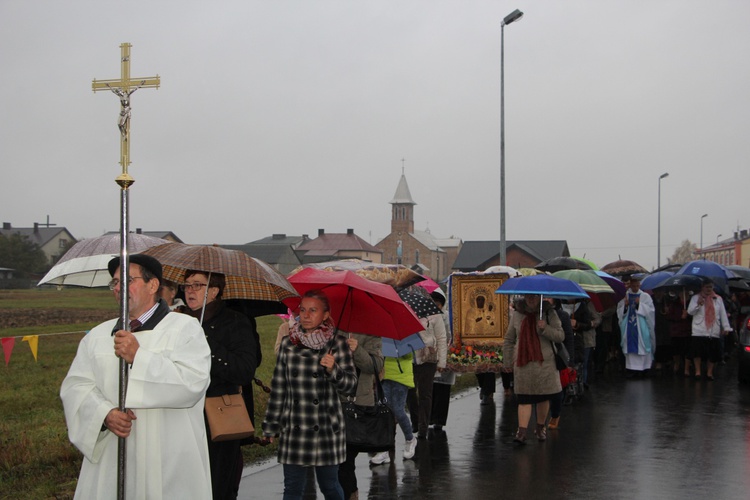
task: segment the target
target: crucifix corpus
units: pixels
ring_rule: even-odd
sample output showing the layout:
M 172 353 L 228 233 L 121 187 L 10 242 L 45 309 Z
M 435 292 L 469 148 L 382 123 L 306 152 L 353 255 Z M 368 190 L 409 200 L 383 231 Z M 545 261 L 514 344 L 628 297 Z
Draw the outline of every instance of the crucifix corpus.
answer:
M 130 52 L 131 44 L 127 43 L 120 44 L 121 52 L 121 75 L 119 79 L 101 80 L 94 79 L 92 83 L 93 92 L 102 91 L 110 91 L 119 97 L 121 106 L 120 114 L 118 120 L 118 126 L 120 133 L 120 163 L 122 167 L 122 174 L 117 179 L 118 184 L 127 183 L 127 187 L 135 181 L 128 175 L 128 168 L 130 161 L 130 125 L 131 109 L 130 98 L 135 91 L 141 88 L 160 88 L 160 77 L 130 78 Z
M 126 291 L 129 280 L 128 236 L 129 230 L 129 188 L 135 180 L 128 174 L 128 167 L 130 163 L 130 121 L 131 113 L 130 98 L 135 91 L 141 88 L 158 88 L 160 84 L 159 76 L 144 78 L 130 78 L 130 53 L 131 43 L 121 43 L 121 75 L 120 79 L 106 80 L 93 80 L 92 87 L 93 92 L 105 90 L 110 91 L 119 97 L 121 107 L 118 123 L 120 134 L 120 163 L 122 167 L 122 173 L 115 180 L 120 187 L 120 206 L 121 210 L 120 231 L 120 266 L 119 279 Z M 117 486 L 117 499 L 122 500 L 126 498 L 125 489 L 126 439 L 119 436 L 118 441 Z M 119 411 L 126 412 L 125 406 L 128 377 L 128 366 L 122 357 L 119 361 Z M 120 293 L 120 321 L 124 329 L 130 331 L 130 323 L 128 301 L 128 293 Z

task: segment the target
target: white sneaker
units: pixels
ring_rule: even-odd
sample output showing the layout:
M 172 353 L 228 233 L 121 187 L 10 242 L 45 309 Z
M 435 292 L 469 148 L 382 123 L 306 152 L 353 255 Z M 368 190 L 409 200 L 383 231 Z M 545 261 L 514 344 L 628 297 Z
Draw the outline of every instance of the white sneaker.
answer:
M 412 440 L 405 442 L 403 457 L 406 460 L 411 459 L 414 457 L 417 444 L 417 438 L 413 436 Z
M 390 463 L 390 457 L 388 451 L 384 451 L 377 454 L 370 459 L 370 464 L 374 465 L 378 465 Z

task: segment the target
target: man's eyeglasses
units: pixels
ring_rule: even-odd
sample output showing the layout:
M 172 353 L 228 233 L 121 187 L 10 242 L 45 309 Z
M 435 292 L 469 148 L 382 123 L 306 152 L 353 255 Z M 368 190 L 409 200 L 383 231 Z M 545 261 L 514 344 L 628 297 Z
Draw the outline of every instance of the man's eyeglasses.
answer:
M 187 283 L 180 285 L 180 287 L 183 291 L 200 291 L 202 287 L 206 287 L 207 285 L 208 284 L 200 283 Z
M 113 290 L 120 284 L 120 280 L 118 279 L 112 279 L 108 284 L 109 290 Z M 128 285 L 132 284 L 133 280 L 137 279 L 141 279 L 145 281 L 147 281 L 145 278 L 137 276 L 133 277 L 129 277 L 128 280 Z

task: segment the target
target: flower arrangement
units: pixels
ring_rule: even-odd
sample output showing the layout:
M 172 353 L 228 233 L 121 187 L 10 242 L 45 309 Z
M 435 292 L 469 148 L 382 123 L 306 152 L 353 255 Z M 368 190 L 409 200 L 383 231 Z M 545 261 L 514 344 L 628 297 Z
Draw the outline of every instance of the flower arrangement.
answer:
M 494 343 L 487 343 L 479 345 L 464 345 L 459 341 L 450 347 L 448 353 L 447 366 L 451 371 L 458 372 L 499 372 L 502 368 L 502 344 Z

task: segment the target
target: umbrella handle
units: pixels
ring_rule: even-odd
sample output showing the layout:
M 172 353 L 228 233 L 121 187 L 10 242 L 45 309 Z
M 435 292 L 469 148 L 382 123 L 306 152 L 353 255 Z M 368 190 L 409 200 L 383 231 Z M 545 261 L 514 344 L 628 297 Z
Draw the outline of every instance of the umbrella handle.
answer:
M 543 305 L 544 297 L 542 293 L 540 296 L 539 316 L 539 320 L 542 320 L 543 316 Z

